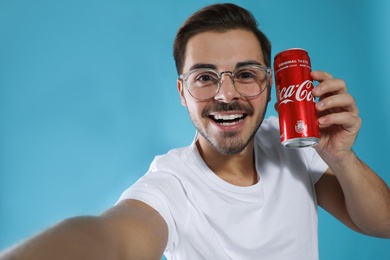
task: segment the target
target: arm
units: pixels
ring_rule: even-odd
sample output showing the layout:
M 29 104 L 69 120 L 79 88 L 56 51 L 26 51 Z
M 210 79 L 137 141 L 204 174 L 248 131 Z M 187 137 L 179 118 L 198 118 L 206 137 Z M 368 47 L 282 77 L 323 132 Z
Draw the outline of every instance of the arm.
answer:
M 358 232 L 373 236 L 380 237 L 390 238 L 390 229 L 389 192 L 387 185 L 373 172 L 368 175 L 360 172 L 355 175 L 362 175 L 355 179 L 356 183 L 351 185 L 348 180 L 339 180 L 335 174 L 329 168 L 316 184 L 317 199 L 319 205 L 347 226 Z M 362 181 L 365 185 L 359 185 Z
M 330 167 L 316 184 L 316 190 L 319 205 L 329 212 L 345 224 L 355 230 L 373 236 L 390 238 L 390 189 L 383 180 L 354 154 L 352 148 L 361 124 L 361 120 L 358 115 L 358 110 L 352 96 L 348 94 L 344 81 L 332 78 L 332 76 L 324 72 L 317 71 L 312 73 L 312 77 L 321 83 L 313 91 L 314 95 L 321 98 L 317 105 L 321 130 L 321 139 L 316 149 L 319 154 Z
M 121 202 L 98 217 L 79 217 L 68 219 L 36 236 L 17 247 L 9 250 L 0 255 L 1 260 L 15 259 L 22 260 L 26 259 L 33 260 L 37 259 L 41 260 L 50 259 L 77 259 L 83 260 L 92 259 L 96 260 L 101 259 L 161 259 L 164 250 L 167 242 L 168 233 L 167 226 L 165 222 L 159 213 L 146 204 L 142 202 L 134 200 L 127 200 Z

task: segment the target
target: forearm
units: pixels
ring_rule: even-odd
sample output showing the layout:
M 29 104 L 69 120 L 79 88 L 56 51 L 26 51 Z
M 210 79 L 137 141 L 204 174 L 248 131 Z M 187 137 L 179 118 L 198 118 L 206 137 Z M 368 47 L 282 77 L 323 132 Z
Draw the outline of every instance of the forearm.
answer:
M 105 212 L 100 217 L 77 217 L 66 220 L 18 246 L 0 255 L 0 260 L 11 260 L 15 259 L 22 260 L 50 260 L 54 259 L 59 260 L 92 260 L 107 259 L 113 260 L 120 259 L 145 259 L 156 260 L 161 258 L 167 242 L 168 236 L 168 229 L 165 221 L 158 212 L 143 202 L 132 200 L 126 200 L 119 203 Z
M 118 259 L 114 244 L 110 238 L 109 233 L 100 222 L 99 218 L 95 217 L 79 217 L 68 219 L 49 229 L 20 245 L 7 251 L 0 255 L 0 260 L 9 260 L 13 259 L 24 260 L 24 259 L 33 260 L 58 259 L 56 260 L 69 259 L 82 260 L 89 259 Z
M 357 227 L 367 234 L 380 237 L 390 237 L 390 193 L 389 188 L 381 178 L 365 164 L 361 161 L 352 152 L 342 160 L 337 162 L 329 162 L 330 167 L 338 179 L 344 195 L 346 208 L 350 217 Z

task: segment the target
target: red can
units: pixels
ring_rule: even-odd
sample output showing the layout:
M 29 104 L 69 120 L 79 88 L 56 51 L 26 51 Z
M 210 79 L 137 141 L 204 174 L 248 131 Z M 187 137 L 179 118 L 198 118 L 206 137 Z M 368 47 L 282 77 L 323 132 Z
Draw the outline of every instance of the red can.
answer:
M 295 148 L 313 146 L 317 144 L 320 136 L 318 119 L 318 115 L 315 106 L 315 98 L 311 92 L 314 87 L 313 81 L 310 76 L 311 68 L 311 63 L 307 52 L 303 49 L 294 48 L 283 51 L 277 54 L 274 59 L 274 71 L 278 104 L 280 132 L 281 143 L 286 147 Z

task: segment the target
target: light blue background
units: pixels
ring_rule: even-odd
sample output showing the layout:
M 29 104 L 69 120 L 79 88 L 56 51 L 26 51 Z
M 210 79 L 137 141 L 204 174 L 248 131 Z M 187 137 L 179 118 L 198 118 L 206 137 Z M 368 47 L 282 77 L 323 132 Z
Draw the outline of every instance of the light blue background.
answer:
M 47 0 L 0 0 L 0 250 L 36 233 L 68 217 L 84 214 L 98 214 L 115 203 L 122 191 L 144 174 L 154 156 L 165 152 L 174 147 L 188 145 L 193 138 L 194 130 L 185 110 L 180 104 L 176 88 L 176 75 L 172 54 L 172 42 L 177 29 L 188 16 L 198 9 L 215 1 L 202 1 L 178 0 L 174 1 L 76 0 L 59 1 Z M 390 177 L 388 168 L 390 140 L 389 98 L 390 94 L 390 2 L 385 0 L 271 1 L 233 1 L 251 10 L 273 43 L 273 55 L 286 48 L 299 47 L 307 49 L 311 55 L 313 68 L 325 70 L 346 81 L 359 106 L 363 125 L 354 149 L 361 158 L 369 164 L 389 185 Z M 357 234 L 343 226 L 324 211 L 320 210 L 319 238 L 321 259 L 390 259 L 390 241 Z M 275 94 L 267 115 L 276 115 L 272 107 Z

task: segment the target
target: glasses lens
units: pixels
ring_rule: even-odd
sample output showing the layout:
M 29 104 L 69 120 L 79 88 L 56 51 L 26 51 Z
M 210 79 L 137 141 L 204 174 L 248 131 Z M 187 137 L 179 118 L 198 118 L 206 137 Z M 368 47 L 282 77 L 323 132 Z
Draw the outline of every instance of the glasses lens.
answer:
M 235 70 L 233 73 L 227 75 L 234 75 L 233 81 L 235 88 L 240 95 L 247 97 L 253 97 L 261 94 L 266 89 L 268 78 L 266 68 L 255 66 L 245 66 Z M 185 79 L 187 88 L 190 94 L 197 99 L 204 100 L 213 98 L 218 92 L 221 79 L 219 74 L 215 71 L 210 69 L 197 69 L 189 73 L 189 74 Z
M 218 74 L 214 71 L 203 69 L 201 70 L 197 70 L 191 73 L 186 79 L 188 90 L 192 96 L 198 99 L 209 99 L 213 97 L 217 94 L 218 90 L 218 86 L 219 80 Z
M 266 87 L 267 79 L 267 73 L 264 69 L 257 67 L 246 67 L 240 68 L 234 72 L 234 77 L 235 87 L 238 92 L 243 96 L 250 97 L 258 95 L 262 93 Z

